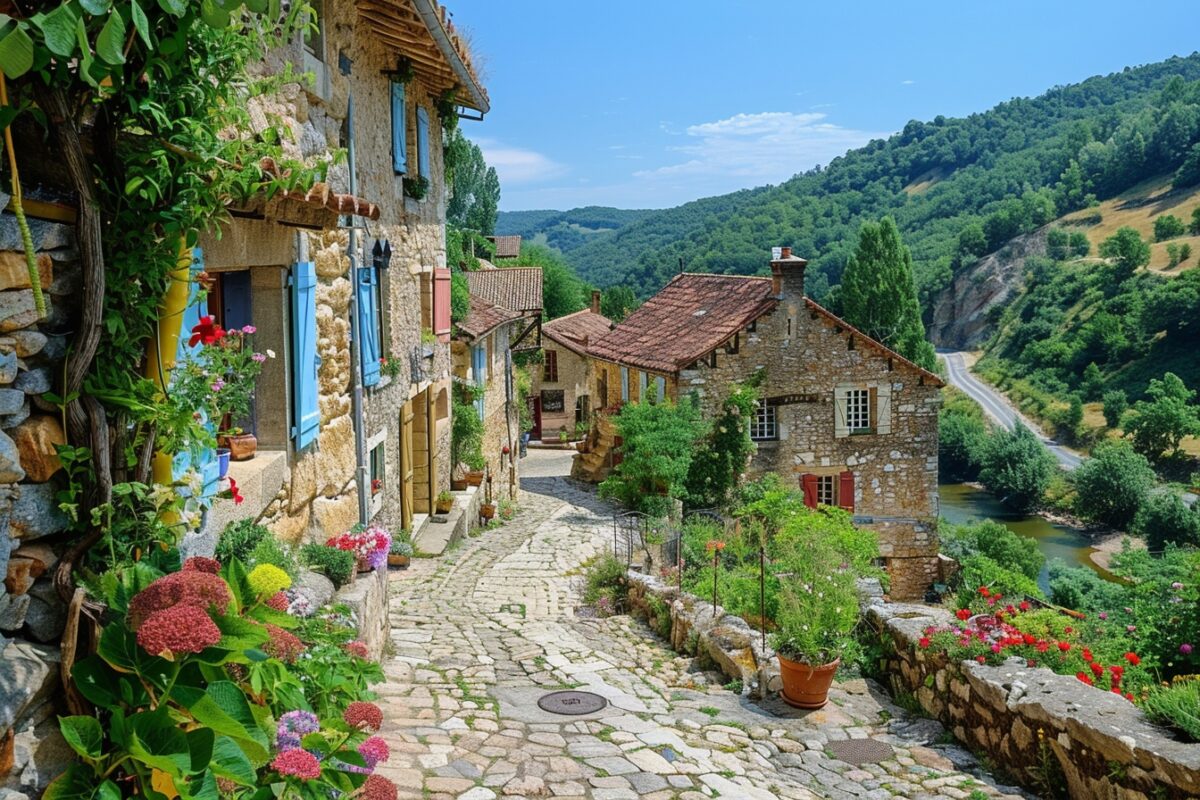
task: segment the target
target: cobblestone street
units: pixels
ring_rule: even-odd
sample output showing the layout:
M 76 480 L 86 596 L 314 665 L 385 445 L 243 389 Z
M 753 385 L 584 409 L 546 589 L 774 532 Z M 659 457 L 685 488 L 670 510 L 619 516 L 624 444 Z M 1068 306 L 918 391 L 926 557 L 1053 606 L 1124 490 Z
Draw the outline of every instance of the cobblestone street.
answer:
M 759 705 L 721 687 L 719 675 L 698 670 L 693 659 L 677 656 L 641 622 L 627 617 L 589 619 L 576 616 L 585 563 L 602 553 L 611 536 L 611 510 L 589 493 L 552 474 L 561 468 L 562 455 L 532 452 L 522 466 L 527 476 L 518 515 L 503 527 L 462 542 L 439 559 L 414 560 L 412 568 L 391 575 L 391 650 L 385 657 L 386 682 L 378 686 L 392 758 L 379 771 L 399 783 L 401 798 L 480 800 L 499 797 L 688 800 L 707 798 L 985 798 L 1003 793 L 969 771 L 974 761 L 960 748 L 942 746 L 942 727 L 925 719 L 910 720 L 872 685 L 860 680 L 838 683 L 825 710 L 802 713 L 774 701 Z M 545 692 L 574 687 L 605 696 L 609 707 L 584 717 L 557 716 L 539 709 L 536 702 Z M 895 746 L 894 755 L 881 763 L 856 766 L 833 759 L 826 749 L 830 740 L 876 738 Z

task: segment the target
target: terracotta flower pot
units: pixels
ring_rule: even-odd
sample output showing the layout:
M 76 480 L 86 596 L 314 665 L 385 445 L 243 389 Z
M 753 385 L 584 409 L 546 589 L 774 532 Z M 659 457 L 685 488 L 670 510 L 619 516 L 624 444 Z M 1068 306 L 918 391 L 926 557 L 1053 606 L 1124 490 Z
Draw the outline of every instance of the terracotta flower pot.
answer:
M 436 511 L 440 514 L 446 514 L 450 512 L 453 506 L 453 499 L 445 500 L 436 500 Z
M 815 666 L 793 661 L 777 654 L 781 670 L 782 687 L 781 697 L 787 703 L 795 707 L 807 709 L 820 709 L 828 702 L 828 692 L 840 663 L 840 658 L 829 664 Z
M 496 510 L 495 504 L 485 504 L 480 505 L 480 516 L 486 520 L 490 520 L 495 516 Z
M 481 469 L 476 471 L 471 471 L 466 474 L 466 478 L 468 485 L 476 487 L 480 486 L 483 480 L 484 473 Z
M 257 439 L 254 434 L 245 433 L 227 437 L 227 446 L 230 450 L 232 460 L 237 461 L 243 461 L 253 459 L 256 453 L 257 445 Z
M 410 556 L 388 554 L 388 563 L 389 567 L 407 568 L 410 563 Z
M 451 491 L 463 491 L 469 486 L 465 477 L 460 479 L 451 479 Z

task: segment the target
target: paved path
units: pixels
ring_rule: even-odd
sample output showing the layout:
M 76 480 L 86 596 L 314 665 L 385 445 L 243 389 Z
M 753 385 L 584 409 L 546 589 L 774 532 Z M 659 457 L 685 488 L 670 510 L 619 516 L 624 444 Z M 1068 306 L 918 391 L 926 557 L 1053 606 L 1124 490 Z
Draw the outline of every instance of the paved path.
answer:
M 1082 463 L 1083 457 L 1046 437 L 1038 426 L 1020 413 L 1005 396 L 993 387 L 976 378 L 970 371 L 963 353 L 954 351 L 939 351 L 939 357 L 946 363 L 948 382 L 976 401 L 993 420 L 1007 430 L 1011 430 L 1018 420 L 1038 435 L 1063 469 L 1073 470 Z
M 379 770 L 401 786 L 400 797 L 439 800 L 490 800 L 494 798 L 562 798 L 674 800 L 804 798 L 989 798 L 1001 794 L 982 779 L 956 770 L 947 755 L 964 766 L 974 762 L 956 747 L 921 747 L 942 734 L 941 726 L 929 720 L 910 720 L 871 684 L 852 680 L 836 687 L 830 706 L 804 715 L 774 701 L 761 707 L 720 686 L 723 678 L 700 670 L 693 659 L 679 657 L 641 623 L 630 618 L 586 619 L 575 615 L 584 564 L 601 553 L 610 536 L 610 509 L 560 477 L 528 477 L 518 516 L 504 527 L 467 540 L 440 559 L 415 560 L 412 569 L 391 575 L 391 653 L 385 659 L 386 682 L 377 687 L 393 758 Z M 546 692 L 571 687 L 596 692 L 609 700 L 606 710 L 584 717 L 556 716 L 540 710 L 535 701 Z M 828 757 L 825 746 L 832 739 L 879 737 L 897 746 L 892 759 L 858 768 Z M 527 474 L 553 470 L 528 460 Z

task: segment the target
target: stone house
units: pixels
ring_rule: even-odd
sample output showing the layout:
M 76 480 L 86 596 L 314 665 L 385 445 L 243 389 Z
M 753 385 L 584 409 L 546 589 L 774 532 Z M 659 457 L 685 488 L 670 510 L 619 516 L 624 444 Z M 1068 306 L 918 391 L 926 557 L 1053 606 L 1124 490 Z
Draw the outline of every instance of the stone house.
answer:
M 483 424 L 482 451 L 494 496 L 517 499 L 519 488 L 519 452 L 521 433 L 520 413 L 514 374 L 513 354 L 520 352 L 535 352 L 540 346 L 542 279 L 540 268 L 504 268 L 469 272 L 470 306 L 468 316 L 459 322 L 452 346 L 453 372 L 455 380 L 473 387 L 475 408 Z
M 748 471 L 752 476 L 774 471 L 803 491 L 806 504 L 838 506 L 852 513 L 857 523 L 877 529 L 894 597 L 920 598 L 937 576 L 937 418 L 942 380 L 859 331 L 804 295 L 805 260 L 782 248 L 782 256 L 771 261 L 771 277 L 681 274 L 606 335 L 591 341 L 588 350 L 594 361 L 593 391 L 603 407 L 612 408 L 627 402 L 696 397 L 707 413 L 715 413 L 730 383 L 759 376 L 762 398 L 749 429 L 756 446 Z M 595 435 L 590 453 L 578 455 L 577 475 L 601 480 L 611 465 L 612 436 Z
M 533 439 L 556 440 L 563 431 L 572 438 L 579 426 L 589 426 L 595 402 L 591 393 L 591 359 L 588 353 L 588 342 L 608 333 L 612 326 L 611 321 L 600 313 L 600 291 L 593 291 L 590 307 L 547 322 L 541 327 L 544 338 L 542 364 L 532 366 L 530 402 Z

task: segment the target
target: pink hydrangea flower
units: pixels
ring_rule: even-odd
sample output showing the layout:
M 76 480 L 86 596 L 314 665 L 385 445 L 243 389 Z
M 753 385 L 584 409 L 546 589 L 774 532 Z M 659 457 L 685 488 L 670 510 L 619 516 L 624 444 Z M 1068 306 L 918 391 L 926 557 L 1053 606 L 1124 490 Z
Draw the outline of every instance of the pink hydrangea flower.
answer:
M 287 663 L 293 663 L 297 656 L 305 650 L 304 644 L 293 634 L 275 625 L 269 623 L 265 626 L 271 636 L 263 649 L 270 655 Z
M 386 762 L 390 756 L 390 750 L 385 740 L 378 736 L 371 736 L 358 747 L 358 751 L 369 768 L 374 769 L 378 764 Z
M 362 701 L 351 702 L 343 714 L 344 721 L 352 727 L 368 730 L 372 732 L 378 731 L 382 725 L 383 717 L 381 709 L 373 703 Z
M 154 612 L 142 623 L 137 632 L 137 642 L 152 655 L 166 655 L 196 653 L 216 644 L 221 638 L 220 631 L 206 612 L 194 605 L 176 605 L 169 608 Z
M 313 754 L 301 749 L 289 749 L 277 755 L 271 765 L 280 775 L 300 778 L 305 781 L 319 778 L 321 769 L 319 761 Z
M 214 559 L 198 556 L 187 558 L 182 567 L 182 571 L 190 571 L 207 573 L 215 575 L 219 573 L 221 566 L 220 562 Z
M 178 605 L 194 606 L 204 611 L 212 610 L 222 615 L 227 611 L 231 598 L 227 583 L 217 575 L 201 571 L 189 570 L 170 574 L 158 579 L 134 596 L 130 603 L 128 616 L 131 627 L 136 631 L 151 614 Z
M 389 780 L 379 775 L 370 775 L 360 789 L 360 795 L 363 800 L 398 800 L 398 788 Z

